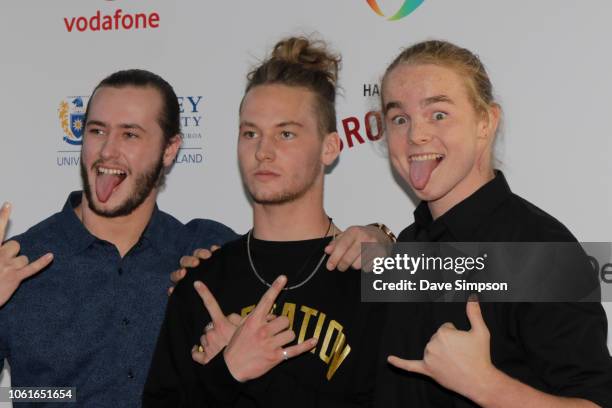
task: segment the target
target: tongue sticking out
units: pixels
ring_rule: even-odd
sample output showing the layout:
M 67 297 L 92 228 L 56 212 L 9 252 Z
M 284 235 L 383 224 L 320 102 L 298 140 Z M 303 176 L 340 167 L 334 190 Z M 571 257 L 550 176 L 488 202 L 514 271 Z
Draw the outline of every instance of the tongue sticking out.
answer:
M 110 197 L 112 193 L 114 188 L 122 182 L 125 177 L 120 175 L 98 174 L 96 178 L 96 191 L 97 197 L 100 202 L 105 203 Z
M 432 172 L 437 166 L 439 161 L 434 159 L 432 160 L 427 160 L 415 161 L 410 162 L 410 167 L 409 174 L 411 182 L 414 188 L 418 190 L 422 190 L 426 186 L 428 182 Z

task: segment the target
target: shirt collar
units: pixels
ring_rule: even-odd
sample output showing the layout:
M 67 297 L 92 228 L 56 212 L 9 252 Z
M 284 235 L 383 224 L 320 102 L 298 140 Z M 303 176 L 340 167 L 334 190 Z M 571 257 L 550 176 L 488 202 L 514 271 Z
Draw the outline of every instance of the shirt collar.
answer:
M 98 239 L 90 233 L 84 226 L 82 222 L 77 216 L 75 210 L 82 202 L 82 191 L 75 191 L 70 193 L 62 210 L 59 215 L 59 223 L 65 234 L 66 240 L 75 253 L 83 251 Z
M 434 221 L 432 217 L 426 202 L 421 202 L 414 211 L 415 222 L 417 227 L 417 236 L 420 231 L 426 231 L 430 241 L 437 241 L 446 231 L 455 241 L 471 241 L 474 233 L 483 223 L 487 222 L 487 216 L 494 212 L 512 193 L 502 171 L 496 170 L 494 179 L 487 183 L 467 198 L 453 207 L 440 217 Z
M 145 240 L 149 242 L 157 251 L 164 252 L 168 245 L 168 236 L 169 230 L 166 226 L 163 219 L 162 214 L 156 203 L 150 220 L 142 234 L 140 241 Z
M 67 240 L 76 253 L 86 249 L 98 239 L 86 229 L 82 222 L 77 216 L 75 210 L 82 203 L 82 191 L 71 192 L 60 214 L 60 227 L 64 230 Z M 166 242 L 161 210 L 160 212 L 156 204 L 150 220 L 142 235 L 141 240 L 144 239 L 154 246 L 158 251 L 163 252 Z

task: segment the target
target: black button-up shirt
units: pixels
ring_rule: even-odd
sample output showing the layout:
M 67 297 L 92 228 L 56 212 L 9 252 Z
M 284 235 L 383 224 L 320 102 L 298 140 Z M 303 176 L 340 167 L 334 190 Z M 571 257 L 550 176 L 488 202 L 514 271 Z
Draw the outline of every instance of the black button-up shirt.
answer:
M 122 259 L 115 246 L 90 234 L 75 214 L 74 209 L 81 202 L 81 192 L 71 194 L 62 211 L 43 221 L 15 239 L 21 244 L 22 252 L 32 260 L 47 252 L 54 252 L 54 261 L 48 268 L 23 283 L 9 302 L 0 311 L 0 369 L 6 357 L 11 367 L 11 386 L 76 387 L 77 406 L 98 407 L 140 407 L 141 395 L 163 317 L 170 283 L 170 272 L 177 268 L 180 257 L 191 252 L 194 247 L 209 247 L 213 244 L 220 244 L 237 236 L 228 228 L 211 220 L 197 220 L 185 225 L 156 207 L 149 223 L 137 244 Z
M 542 391 L 556 395 L 584 398 L 605 407 L 612 407 L 612 361 L 606 345 L 607 321 L 605 313 L 600 303 L 482 303 L 481 309 L 491 335 L 491 357 L 495 366 L 509 375 Z M 399 234 L 399 241 L 454 242 L 562 242 L 575 241 L 573 235 L 557 220 L 527 201 L 512 193 L 502 173 L 498 171 L 495 178 L 434 221 L 426 202 L 421 202 L 414 212 L 415 222 Z M 465 310 L 465 303 L 407 303 L 394 305 L 385 334 L 384 355 L 393 354 L 410 359 L 422 359 L 424 348 L 439 326 L 450 321 L 459 329 L 467 331 L 470 327 Z M 472 402 L 440 386 L 432 380 L 420 375 L 402 372 L 385 366 L 382 370 L 379 382 L 380 407 L 464 407 L 475 406 Z

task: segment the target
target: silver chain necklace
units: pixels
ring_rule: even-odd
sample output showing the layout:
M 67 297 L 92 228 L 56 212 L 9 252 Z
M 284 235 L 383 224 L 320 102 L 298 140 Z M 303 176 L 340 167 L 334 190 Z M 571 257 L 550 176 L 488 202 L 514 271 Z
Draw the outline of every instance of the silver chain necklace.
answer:
M 250 266 L 255 275 L 261 283 L 270 288 L 272 285 L 265 280 L 257 271 L 254 264 L 251 253 L 250 244 L 251 237 L 252 233 L 252 228 L 247 235 L 247 253 Z M 285 291 L 296 289 L 302 286 L 312 279 L 322 264 L 327 255 L 325 252 L 311 273 L 307 276 L 305 280 L 295 285 L 283 288 L 284 292 Z M 324 238 L 331 228 L 332 222 L 330 217 L 330 226 L 325 234 Z M 332 239 L 332 241 L 336 236 L 335 232 Z

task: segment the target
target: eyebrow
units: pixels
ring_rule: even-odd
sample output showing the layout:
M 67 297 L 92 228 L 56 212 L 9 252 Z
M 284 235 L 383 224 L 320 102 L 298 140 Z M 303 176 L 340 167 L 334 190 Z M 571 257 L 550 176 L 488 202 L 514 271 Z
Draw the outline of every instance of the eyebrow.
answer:
M 430 97 L 423 99 L 420 103 L 420 107 L 425 107 L 432 104 L 440 102 L 444 102 L 452 104 L 454 104 L 454 102 L 446 95 L 437 95 L 435 96 Z
M 275 125 L 275 127 L 295 126 L 299 127 L 303 127 L 304 125 L 299 122 L 295 121 L 284 121 Z M 248 121 L 243 121 L 239 123 L 241 127 L 244 126 L 257 128 L 258 127 L 255 123 Z
M 93 126 L 107 127 L 106 123 L 96 120 L 88 120 L 86 124 L 86 127 Z
M 281 127 L 292 126 L 303 127 L 303 124 L 300 123 L 295 121 L 285 121 L 277 124 L 276 127 Z
M 141 126 L 137 124 L 133 123 L 126 123 L 124 124 L 120 124 L 119 127 L 123 129 L 138 129 L 144 132 L 146 132 L 146 130 Z M 86 127 L 93 126 L 108 127 L 108 125 L 104 122 L 96 120 L 88 120 L 86 124 Z
M 451 104 L 455 103 L 448 96 L 444 95 L 437 95 L 435 96 L 429 97 L 422 100 L 419 104 L 422 108 L 435 103 L 444 102 Z M 388 111 L 395 108 L 402 109 L 402 104 L 396 101 L 392 101 L 384 105 L 384 114 L 387 114 Z
M 119 127 L 123 129 L 136 129 L 146 132 L 146 129 L 139 125 L 134 123 L 127 123 L 125 124 L 120 124 Z
M 396 108 L 401 109 L 402 106 L 400 102 L 394 101 L 392 101 L 385 104 L 384 109 L 384 114 L 386 115 L 389 110 Z

